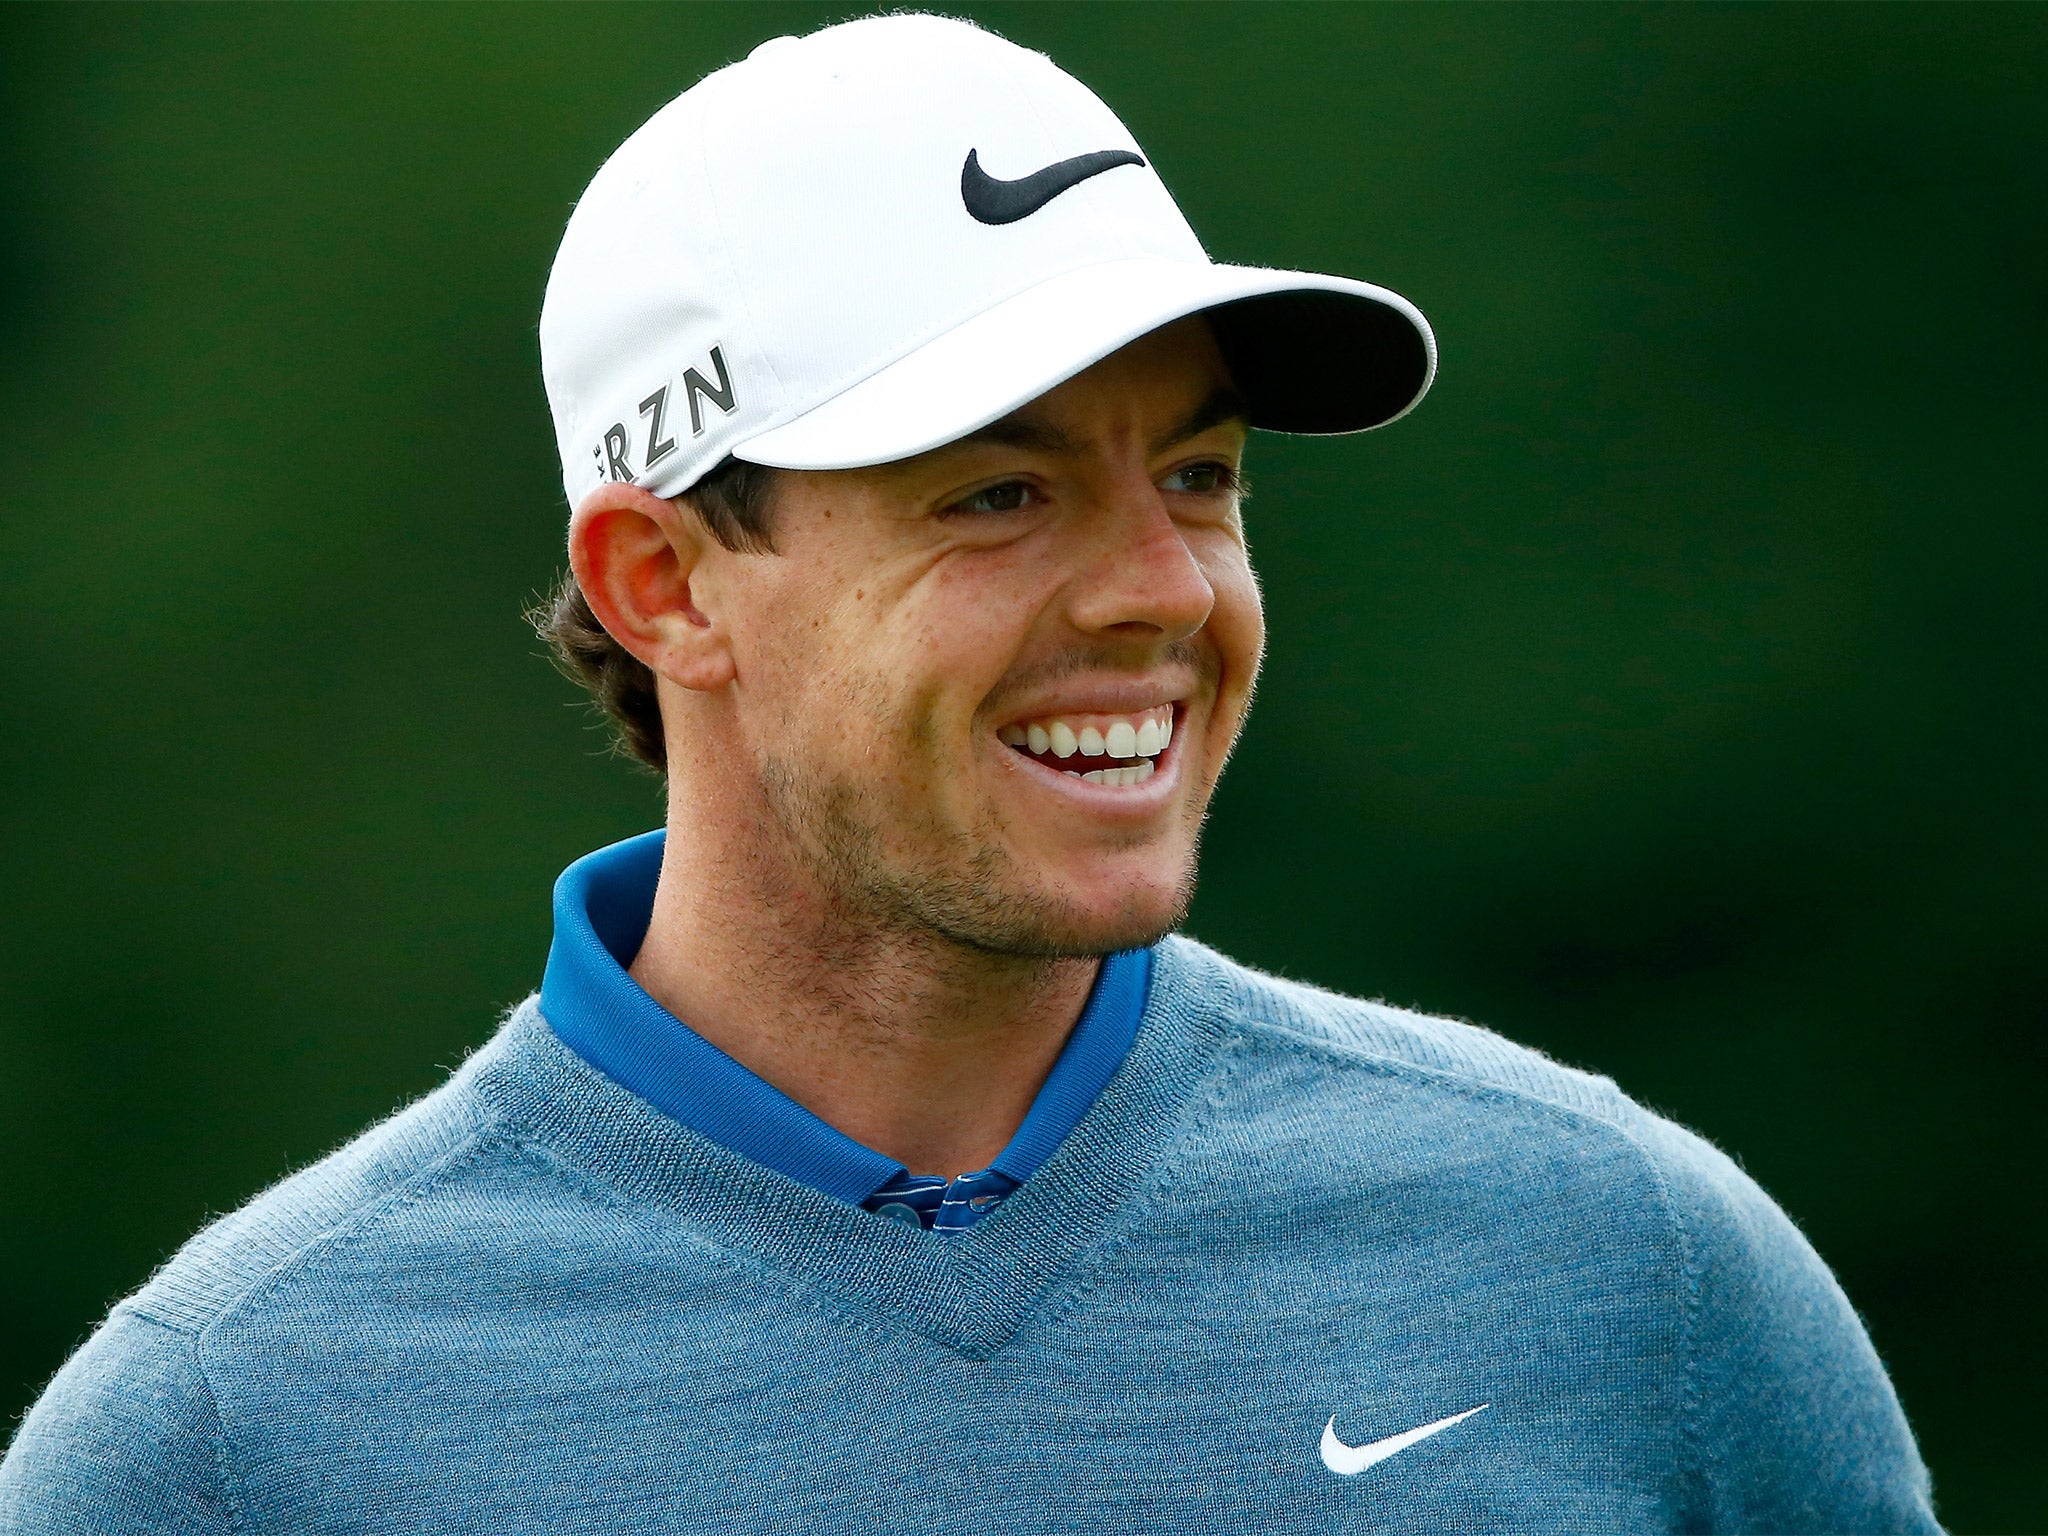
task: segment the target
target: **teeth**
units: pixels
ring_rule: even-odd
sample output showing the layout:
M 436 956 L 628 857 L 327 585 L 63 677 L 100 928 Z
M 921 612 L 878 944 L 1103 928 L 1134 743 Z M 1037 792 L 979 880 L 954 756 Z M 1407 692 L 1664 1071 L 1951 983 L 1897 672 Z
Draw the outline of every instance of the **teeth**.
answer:
M 1072 776 L 1079 777 L 1085 782 L 1111 787 L 1129 787 L 1141 783 L 1156 771 L 1155 765 L 1148 760 L 1130 766 L 1092 770 L 1084 773 L 1073 770 L 1065 770 Z
M 1154 758 L 1169 746 L 1173 735 L 1172 709 L 1168 707 L 1109 721 L 1106 727 L 1090 723 L 1077 729 L 1069 722 L 1058 718 L 1003 726 L 998 732 L 1000 740 L 1009 746 L 1027 749 L 1032 755 L 1065 759 L 1076 755 L 1124 760 Z

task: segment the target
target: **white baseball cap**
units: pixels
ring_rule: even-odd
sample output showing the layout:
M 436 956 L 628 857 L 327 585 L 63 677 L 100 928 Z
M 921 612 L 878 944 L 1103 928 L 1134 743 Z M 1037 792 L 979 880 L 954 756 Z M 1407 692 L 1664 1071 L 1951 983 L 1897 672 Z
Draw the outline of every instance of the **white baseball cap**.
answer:
M 627 479 L 662 497 L 680 494 L 725 457 L 790 469 L 848 468 L 893 461 L 945 444 L 1000 418 L 1140 336 L 1190 313 L 1207 313 L 1256 427 L 1303 433 L 1345 433 L 1383 425 L 1414 407 L 1435 374 L 1435 342 L 1424 316 L 1399 294 L 1348 278 L 1212 263 L 1129 131 L 1093 93 L 1049 60 L 966 22 L 930 15 L 886 15 L 772 40 L 683 93 L 635 132 L 599 170 L 571 216 L 548 283 L 540 325 L 543 368 L 571 507 L 602 482 Z

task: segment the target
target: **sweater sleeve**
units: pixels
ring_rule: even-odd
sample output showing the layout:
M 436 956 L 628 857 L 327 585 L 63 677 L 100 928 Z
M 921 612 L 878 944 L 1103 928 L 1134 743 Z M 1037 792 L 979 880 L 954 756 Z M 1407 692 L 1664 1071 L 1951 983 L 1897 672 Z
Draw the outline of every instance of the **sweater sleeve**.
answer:
M 214 1402 L 200 1370 L 192 1336 L 122 1308 L 65 1365 L 27 1416 L 0 1466 L 0 1536 L 215 1536 L 232 1528 L 221 1473 L 221 1437 Z
M 1828 1268 L 1782 1210 L 1725 1155 L 1691 1134 L 1661 1122 L 1652 1134 L 1685 1240 L 1689 1320 L 1687 1361 L 1688 1426 L 1707 1529 L 1717 1532 L 1938 1533 L 1928 1476 L 1887 1374 L 1854 1310 Z

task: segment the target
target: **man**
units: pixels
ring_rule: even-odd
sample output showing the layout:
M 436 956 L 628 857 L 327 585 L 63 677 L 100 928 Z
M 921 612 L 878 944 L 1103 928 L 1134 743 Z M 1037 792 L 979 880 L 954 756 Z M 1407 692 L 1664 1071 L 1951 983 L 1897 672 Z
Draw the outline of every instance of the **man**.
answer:
M 1725 1157 L 1617 1092 L 1476 1029 L 1272 981 L 1180 938 L 1203 811 L 1248 707 L 1264 634 L 1238 503 L 1247 428 L 1347 433 L 1392 421 L 1429 387 L 1435 344 L 1412 305 L 1366 283 L 1211 265 L 1123 125 L 1051 63 L 958 21 L 897 15 L 772 42 L 658 113 L 599 173 L 569 224 L 542 316 L 544 362 L 571 506 L 572 577 L 545 626 L 670 788 L 667 831 L 598 852 L 563 875 L 543 987 L 443 1089 L 196 1238 L 78 1352 L 25 1423 L 0 1474 L 0 1528 L 10 1532 L 1328 1531 L 1932 1530 L 1926 1477 L 1882 1370 L 1840 1289 L 1784 1217 Z

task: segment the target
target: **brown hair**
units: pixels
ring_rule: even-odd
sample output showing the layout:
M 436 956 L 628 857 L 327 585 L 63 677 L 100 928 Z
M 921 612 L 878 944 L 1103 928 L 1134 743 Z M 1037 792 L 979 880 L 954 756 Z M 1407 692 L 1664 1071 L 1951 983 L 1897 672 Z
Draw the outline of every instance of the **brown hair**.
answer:
M 573 572 L 564 575 L 549 598 L 531 608 L 527 616 L 548 646 L 559 669 L 591 695 L 614 729 L 616 748 L 658 773 L 666 772 L 665 742 L 654 674 L 606 631 L 596 617 Z M 678 499 L 689 504 L 707 530 L 726 548 L 736 552 L 773 553 L 771 516 L 776 470 L 726 457 Z

